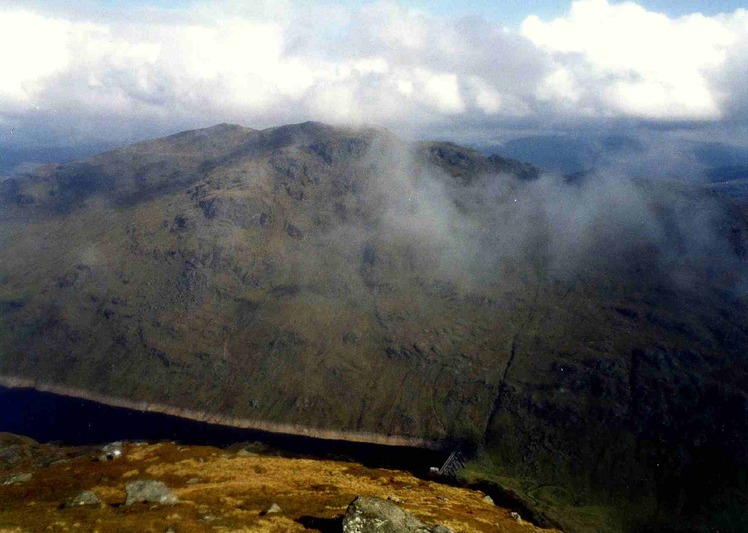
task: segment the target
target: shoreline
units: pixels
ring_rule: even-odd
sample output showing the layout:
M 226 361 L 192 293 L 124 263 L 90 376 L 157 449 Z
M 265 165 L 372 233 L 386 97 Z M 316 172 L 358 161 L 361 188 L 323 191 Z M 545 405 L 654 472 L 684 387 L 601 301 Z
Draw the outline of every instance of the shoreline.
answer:
M 144 412 L 149 412 L 172 416 L 187 420 L 234 428 L 261 431 L 273 434 L 304 437 L 333 441 L 338 441 L 399 447 L 419 448 L 437 451 L 445 448 L 442 444 L 436 441 L 411 437 L 384 435 L 368 432 L 340 431 L 289 424 L 224 416 L 197 410 L 181 408 L 158 403 L 133 401 L 75 388 L 43 383 L 27 378 L 0 375 L 0 386 L 10 389 L 28 389 L 86 400 L 109 406 Z

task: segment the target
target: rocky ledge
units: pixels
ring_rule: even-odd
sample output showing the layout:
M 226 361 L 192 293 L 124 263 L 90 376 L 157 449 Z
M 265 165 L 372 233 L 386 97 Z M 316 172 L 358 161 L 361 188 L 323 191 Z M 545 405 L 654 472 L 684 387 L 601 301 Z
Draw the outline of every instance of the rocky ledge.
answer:
M 481 492 L 420 479 L 404 471 L 369 468 L 352 462 L 283 457 L 274 452 L 262 452 L 262 446 L 238 445 L 225 449 L 206 446 L 185 446 L 172 443 L 114 443 L 104 446 L 70 447 L 38 443 L 25 437 L 0 433 L 0 530 L 42 531 L 92 527 L 101 532 L 121 530 L 167 532 L 223 530 L 283 532 L 292 531 L 350 532 L 393 531 L 446 533 L 502 531 L 513 532 L 546 531 L 522 520 L 517 514 L 495 505 Z

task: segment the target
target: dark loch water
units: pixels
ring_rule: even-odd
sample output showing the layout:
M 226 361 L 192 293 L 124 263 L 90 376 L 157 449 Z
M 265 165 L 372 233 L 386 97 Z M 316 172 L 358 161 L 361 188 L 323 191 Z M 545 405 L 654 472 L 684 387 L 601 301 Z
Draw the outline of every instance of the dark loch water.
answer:
M 174 441 L 185 444 L 225 447 L 239 442 L 256 441 L 264 443 L 277 453 L 290 455 L 351 460 L 371 466 L 404 469 L 419 475 L 426 475 L 430 466 L 440 466 L 449 454 L 422 449 L 355 443 L 276 434 L 261 431 L 241 429 L 183 419 L 178 417 L 109 406 L 95 402 L 27 389 L 13 389 L 0 387 L 0 432 L 8 432 L 29 436 L 40 442 L 58 441 L 70 445 L 102 444 L 119 440 Z

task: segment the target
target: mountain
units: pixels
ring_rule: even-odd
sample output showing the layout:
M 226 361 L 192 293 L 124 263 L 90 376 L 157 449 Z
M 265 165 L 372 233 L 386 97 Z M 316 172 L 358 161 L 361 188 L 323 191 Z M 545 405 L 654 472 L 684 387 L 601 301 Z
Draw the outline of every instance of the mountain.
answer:
M 127 407 L 153 410 L 232 425 L 333 438 L 432 447 L 460 447 L 477 457 L 469 470 L 519 487 L 535 504 L 585 511 L 610 502 L 630 517 L 730 521 L 744 500 L 748 454 L 748 316 L 746 312 L 748 209 L 702 188 L 599 176 L 572 181 L 542 175 L 536 167 L 443 142 L 405 142 L 383 129 L 334 127 L 314 122 L 260 130 L 225 124 L 137 144 L 80 161 L 44 167 L 0 182 L 0 385 L 30 386 Z

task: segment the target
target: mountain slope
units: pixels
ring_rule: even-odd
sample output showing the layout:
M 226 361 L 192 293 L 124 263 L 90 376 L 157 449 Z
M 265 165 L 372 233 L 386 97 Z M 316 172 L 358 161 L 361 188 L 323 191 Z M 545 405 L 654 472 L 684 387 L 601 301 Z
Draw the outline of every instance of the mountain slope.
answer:
M 156 404 L 161 409 L 190 416 L 289 431 L 423 445 L 465 442 L 482 446 L 503 472 L 619 494 L 652 495 L 678 511 L 692 498 L 684 479 L 705 476 L 721 486 L 739 486 L 735 473 L 748 465 L 746 411 L 748 324 L 743 293 L 748 227 L 745 209 L 696 190 L 604 179 L 575 185 L 541 176 L 535 168 L 445 143 L 406 143 L 383 130 L 334 128 L 315 122 L 257 131 L 227 124 L 138 144 L 78 162 L 49 167 L 3 182 L 0 284 L 0 376 L 131 405 Z

